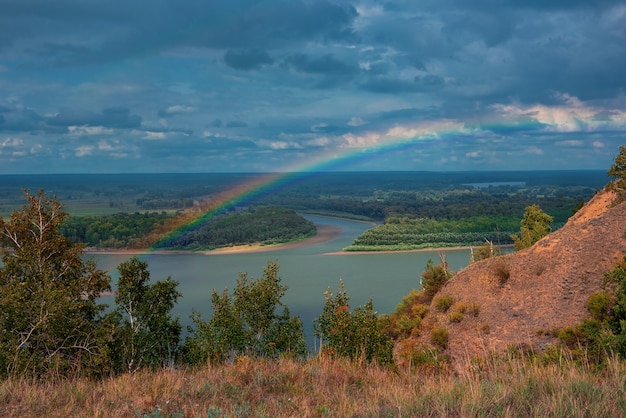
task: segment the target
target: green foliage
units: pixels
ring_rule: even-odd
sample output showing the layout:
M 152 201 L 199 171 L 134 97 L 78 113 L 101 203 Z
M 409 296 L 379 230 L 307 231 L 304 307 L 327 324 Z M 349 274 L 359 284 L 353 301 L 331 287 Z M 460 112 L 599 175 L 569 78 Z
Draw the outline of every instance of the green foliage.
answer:
M 103 312 L 106 306 L 96 303 L 101 292 L 110 290 L 110 279 L 106 273 L 97 269 L 94 261 L 84 261 L 81 257 L 81 246 L 73 243 L 59 234 L 59 229 L 67 215 L 56 198 L 48 198 L 42 190 L 34 196 L 24 191 L 27 203 L 21 210 L 14 212 L 8 222 L 0 217 L 0 240 L 7 251 L 2 252 L 0 272 L 0 376 L 10 374 L 18 376 L 63 376 L 82 373 L 97 374 L 103 363 L 106 333 L 99 325 L 104 322 Z
M 119 248 L 128 247 L 132 248 L 141 246 L 142 237 L 151 231 L 162 226 L 170 216 L 164 212 L 149 212 L 141 213 L 137 212 L 133 214 L 119 213 L 113 215 L 95 216 L 71 217 L 64 222 L 60 229 L 61 234 L 75 242 L 85 243 L 87 246 L 94 247 Z
M 434 306 L 439 310 L 442 312 L 446 312 L 454 303 L 454 298 L 450 295 L 440 295 L 436 297 L 435 297 L 433 301 Z
M 615 181 L 613 185 L 618 191 L 622 191 L 626 190 L 626 146 L 621 144 L 620 150 L 608 172 L 608 176 L 612 177 Z
M 621 355 L 626 355 L 626 256 L 620 264 L 611 271 L 605 274 L 605 283 L 608 289 L 612 291 L 614 299 L 614 303 L 611 310 L 611 313 L 607 319 L 606 322 L 610 328 L 612 333 L 616 336 L 618 344 L 618 350 Z
M 605 274 L 604 283 L 605 289 L 591 295 L 588 300 L 587 306 L 592 317 L 574 326 L 561 329 L 558 335 L 563 344 L 571 350 L 575 355 L 584 356 L 590 361 L 597 363 L 604 361 L 607 355 L 611 353 L 626 357 L 626 256 L 619 265 Z
M 457 311 L 452 311 L 448 316 L 450 322 L 455 322 L 457 323 L 462 321 L 465 315 L 464 314 L 464 313 Z
M 445 247 L 475 245 L 481 245 L 486 239 L 491 241 L 508 243 L 512 242 L 509 237 L 510 233 L 502 233 L 498 232 L 503 225 L 508 230 L 513 231 L 515 227 L 513 217 L 508 218 L 479 216 L 481 217 L 468 217 L 456 220 L 446 219 L 403 218 L 388 217 L 383 225 L 379 225 L 366 231 L 344 250 L 351 251 L 360 251 L 367 250 L 371 251 L 382 250 L 414 249 L 434 247 Z
M 181 294 L 177 290 L 178 282 L 170 278 L 150 284 L 150 275 L 147 263 L 141 261 L 135 256 L 118 266 L 119 276 L 115 300 L 117 307 L 115 311 L 118 322 L 113 354 L 116 359 L 119 369 L 133 372 L 141 368 L 149 368 L 153 369 L 173 363 L 177 356 L 180 339 L 181 327 L 178 318 L 172 318 L 170 313 Z
M 220 296 L 215 289 L 212 294 L 213 317 L 206 323 L 196 311 L 191 317 L 197 329 L 189 329 L 191 334 L 187 339 L 183 348 L 187 362 L 195 364 L 211 361 L 221 362 L 238 355 L 250 355 L 260 357 L 276 358 L 284 354 L 302 358 L 306 353 L 306 347 L 302 322 L 298 317 L 292 317 L 287 307 L 280 301 L 287 288 L 280 284 L 281 280 L 278 275 L 279 265 L 269 261 L 262 278 L 250 281 L 246 273 L 240 274 L 232 298 L 226 288 Z M 283 308 L 282 313 L 276 313 L 279 307 Z
M 531 205 L 525 208 L 524 216 L 521 222 L 521 227 L 519 235 L 511 235 L 516 249 L 521 250 L 531 246 L 552 231 L 551 224 L 554 218 L 542 211 L 539 205 Z
M 329 288 L 325 294 L 325 303 L 322 314 L 315 321 L 315 335 L 320 338 L 322 351 L 327 354 L 359 360 L 373 361 L 383 364 L 393 364 L 393 343 L 385 331 L 387 318 L 379 318 L 373 308 L 373 304 L 371 300 L 364 306 L 357 307 L 350 313 L 349 300 L 342 280 L 335 296 Z
M 602 321 L 606 320 L 610 317 L 612 308 L 614 303 L 614 299 L 610 293 L 604 290 L 596 292 L 589 296 L 587 304 L 588 309 L 593 318 Z
M 421 285 L 423 290 L 428 297 L 431 299 L 452 276 L 451 272 L 448 268 L 447 262 L 442 257 L 441 263 L 435 266 L 430 258 L 425 268 L 421 275 Z
M 402 300 L 396 307 L 394 312 L 386 317 L 388 323 L 387 328 L 387 333 L 394 339 L 418 334 L 420 330 L 422 320 L 428 312 L 429 307 L 426 303 L 428 300 L 423 291 L 413 289 L 408 295 L 404 296 Z
M 448 345 L 449 337 L 449 332 L 447 328 L 442 327 L 438 327 L 431 330 L 430 338 L 430 342 L 441 349 L 446 349 Z
M 202 248 L 210 249 L 235 245 L 258 244 L 268 245 L 292 241 L 314 235 L 316 230 L 315 225 L 302 217 L 292 210 L 274 206 L 251 207 L 249 210 L 230 213 L 216 217 L 195 230 L 161 244 L 161 246 L 168 247 L 189 248 L 193 249 Z

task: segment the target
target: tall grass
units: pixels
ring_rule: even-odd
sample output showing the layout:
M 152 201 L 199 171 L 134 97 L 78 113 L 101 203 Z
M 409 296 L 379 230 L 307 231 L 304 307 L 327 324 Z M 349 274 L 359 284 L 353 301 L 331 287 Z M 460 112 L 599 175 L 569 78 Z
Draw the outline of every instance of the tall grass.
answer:
M 375 365 L 324 358 L 316 358 L 303 362 L 286 359 L 271 361 L 243 357 L 228 365 L 211 365 L 195 370 L 184 369 L 137 373 L 96 381 L 82 379 L 57 382 L 37 382 L 15 379 L 0 382 L 0 416 L 148 417 L 249 417 L 390 416 L 450 416 L 473 417 L 507 416 L 576 417 L 619 417 L 626 411 L 626 363 L 613 359 L 600 371 L 571 362 L 543 365 L 520 359 L 492 360 L 473 364 L 460 373 L 421 373 L 417 371 L 393 370 Z

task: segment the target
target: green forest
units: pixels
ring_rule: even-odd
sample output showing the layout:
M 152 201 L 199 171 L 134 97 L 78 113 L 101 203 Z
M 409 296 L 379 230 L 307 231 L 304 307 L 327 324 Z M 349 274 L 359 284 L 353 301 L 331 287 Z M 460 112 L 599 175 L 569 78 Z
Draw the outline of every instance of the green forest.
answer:
M 299 240 L 314 235 L 316 231 L 315 225 L 292 210 L 275 206 L 255 206 L 219 215 L 176 237 L 160 242 L 160 247 L 193 250 L 203 249 L 207 250 L 223 247 L 253 244 L 269 245 Z M 68 217 L 60 228 L 60 233 L 74 242 L 79 242 L 93 248 L 140 248 L 146 244 L 146 235 L 167 227 L 167 221 L 175 217 L 162 210 L 161 212 L 153 212 L 117 213 L 112 215 Z

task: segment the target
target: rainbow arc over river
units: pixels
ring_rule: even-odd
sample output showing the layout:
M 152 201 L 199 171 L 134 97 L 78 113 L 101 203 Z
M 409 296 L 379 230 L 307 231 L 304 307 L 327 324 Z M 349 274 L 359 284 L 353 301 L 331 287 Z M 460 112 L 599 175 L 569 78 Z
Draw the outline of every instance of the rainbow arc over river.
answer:
M 470 134 L 467 127 L 459 122 L 447 121 L 437 121 L 409 129 L 403 128 L 392 129 L 383 134 L 367 136 L 365 140 L 355 137 L 347 137 L 347 146 L 315 156 L 307 162 L 299 165 L 283 168 L 281 172 L 254 175 L 247 181 L 211 196 L 208 206 L 199 213 L 180 219 L 180 223 L 156 241 L 149 249 L 168 248 L 169 244 L 185 234 L 198 228 L 217 216 L 239 206 L 245 206 L 253 200 L 286 188 L 318 173 L 345 169 L 355 163 L 378 157 L 386 153 L 420 145 L 426 147 L 451 137 L 457 138 Z

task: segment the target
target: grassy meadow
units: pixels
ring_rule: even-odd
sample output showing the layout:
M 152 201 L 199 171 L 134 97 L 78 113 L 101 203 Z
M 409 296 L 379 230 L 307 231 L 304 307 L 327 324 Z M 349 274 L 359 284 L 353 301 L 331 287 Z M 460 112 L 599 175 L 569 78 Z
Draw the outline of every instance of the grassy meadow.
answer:
M 17 378 L 0 382 L 0 415 L 19 417 L 57 416 L 64 417 L 388 417 L 620 417 L 626 409 L 626 362 L 611 359 L 600 371 L 570 360 L 546 364 L 515 358 L 495 358 L 469 365 L 466 371 L 454 373 L 448 370 L 435 372 L 427 366 L 392 369 L 364 363 L 318 357 L 303 362 L 287 359 L 275 361 L 243 357 L 225 365 L 210 365 L 197 369 L 169 369 L 153 372 L 143 371 L 97 381 L 82 379 L 38 383 Z

